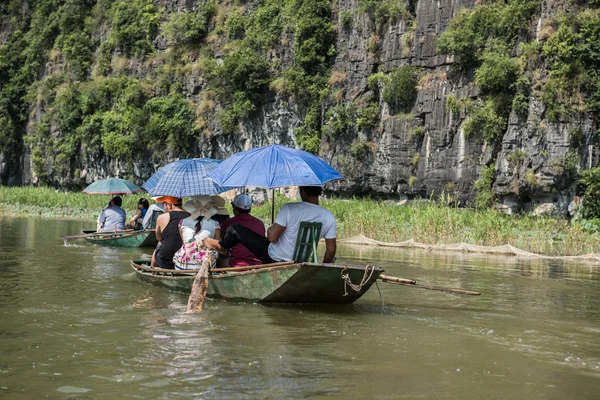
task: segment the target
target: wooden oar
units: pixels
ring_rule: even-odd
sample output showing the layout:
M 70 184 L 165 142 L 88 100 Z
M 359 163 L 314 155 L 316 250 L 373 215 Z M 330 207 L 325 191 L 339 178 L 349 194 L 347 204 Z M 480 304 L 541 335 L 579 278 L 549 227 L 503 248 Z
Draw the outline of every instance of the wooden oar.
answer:
M 209 270 L 211 273 L 228 272 L 238 272 L 264 268 L 283 266 L 297 264 L 293 261 L 289 261 L 287 262 L 281 262 L 269 264 L 265 264 L 249 266 L 235 267 L 213 268 Z
M 390 276 L 380 275 L 379 277 L 383 282 L 417 288 L 432 290 L 440 291 L 459 294 L 472 295 L 481 295 L 481 292 L 470 291 L 459 289 L 448 288 L 438 287 L 434 287 L 416 284 L 416 281 L 409 279 Z
M 201 312 L 203 308 L 203 304 L 206 296 L 206 292 L 208 284 L 209 266 L 212 265 L 212 252 L 209 252 L 202 262 L 201 266 L 197 273 L 193 283 L 187 306 L 187 312 Z
M 94 236 L 100 236 L 116 234 L 121 233 L 126 233 L 135 231 L 132 229 L 126 229 L 128 230 L 109 231 L 105 232 L 96 232 L 92 233 L 84 234 L 69 236 L 61 236 L 60 239 L 66 240 L 70 239 L 74 239 L 83 238 Z

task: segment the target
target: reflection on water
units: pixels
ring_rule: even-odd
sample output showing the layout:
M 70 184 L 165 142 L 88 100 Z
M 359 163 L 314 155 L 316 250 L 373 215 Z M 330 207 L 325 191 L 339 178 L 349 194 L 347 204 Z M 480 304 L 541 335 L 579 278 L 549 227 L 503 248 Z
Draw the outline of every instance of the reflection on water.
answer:
M 72 242 L 76 246 L 64 246 L 58 236 L 75 234 L 88 226 L 79 222 L 2 218 L 0 224 L 0 393 L 10 398 L 173 398 L 304 398 L 308 397 L 461 398 L 596 398 L 600 380 L 600 268 L 590 264 L 453 253 L 441 253 L 347 246 L 340 249 L 339 262 L 351 264 L 372 264 L 385 267 L 387 274 L 415 279 L 422 284 L 482 291 L 482 297 L 463 296 L 382 283 L 378 284 L 385 307 L 375 286 L 353 306 L 265 306 L 208 300 L 203 314 L 185 314 L 186 295 L 139 282 L 128 265 L 129 259 L 150 255 L 151 249 L 117 249 Z

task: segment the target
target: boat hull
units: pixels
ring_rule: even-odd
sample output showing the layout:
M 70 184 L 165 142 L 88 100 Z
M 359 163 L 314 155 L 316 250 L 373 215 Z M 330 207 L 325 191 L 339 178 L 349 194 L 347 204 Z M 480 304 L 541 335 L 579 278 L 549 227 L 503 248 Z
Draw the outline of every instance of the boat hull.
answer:
M 366 292 L 384 270 L 376 267 L 346 266 L 334 264 L 284 263 L 283 265 L 263 266 L 259 268 L 237 272 L 231 271 L 224 273 L 212 273 L 209 278 L 206 297 L 258 303 L 310 303 L 333 304 L 351 304 Z M 156 269 L 137 261 L 130 262 L 140 280 L 186 293 L 190 291 L 197 271 L 183 271 Z M 353 284 L 363 283 L 357 291 L 347 284 L 342 275 L 347 275 Z
M 155 234 L 155 230 L 141 230 L 143 231 L 128 232 L 109 234 L 101 234 L 94 236 L 85 237 L 85 240 L 91 243 L 107 246 L 126 247 L 130 247 L 134 248 L 141 247 L 155 247 L 158 242 Z

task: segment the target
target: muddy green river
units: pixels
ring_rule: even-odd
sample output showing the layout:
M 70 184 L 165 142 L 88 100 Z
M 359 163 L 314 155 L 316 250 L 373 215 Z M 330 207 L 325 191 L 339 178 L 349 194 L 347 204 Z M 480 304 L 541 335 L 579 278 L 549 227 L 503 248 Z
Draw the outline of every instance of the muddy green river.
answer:
M 267 306 L 208 299 L 201 314 L 185 314 L 187 295 L 140 282 L 127 262 L 152 250 L 101 247 L 74 241 L 67 247 L 58 237 L 94 227 L 83 222 L 0 217 L 0 397 L 10 399 L 62 398 L 221 399 L 337 398 L 518 399 L 600 399 L 600 265 L 494 256 L 341 246 L 337 261 L 350 264 L 371 264 L 386 268 L 386 274 L 416 279 L 421 284 L 481 291 L 481 296 L 465 296 L 380 283 L 351 306 Z

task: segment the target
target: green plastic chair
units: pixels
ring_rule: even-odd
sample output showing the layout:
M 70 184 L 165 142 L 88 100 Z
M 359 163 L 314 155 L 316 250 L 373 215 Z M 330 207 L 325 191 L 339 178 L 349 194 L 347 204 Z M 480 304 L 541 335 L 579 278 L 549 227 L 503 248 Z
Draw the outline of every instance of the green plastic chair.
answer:
M 305 262 L 309 262 L 318 263 L 317 247 L 320 236 L 322 225 L 320 222 L 306 222 L 301 222 L 293 255 L 293 260 L 298 263 Z

